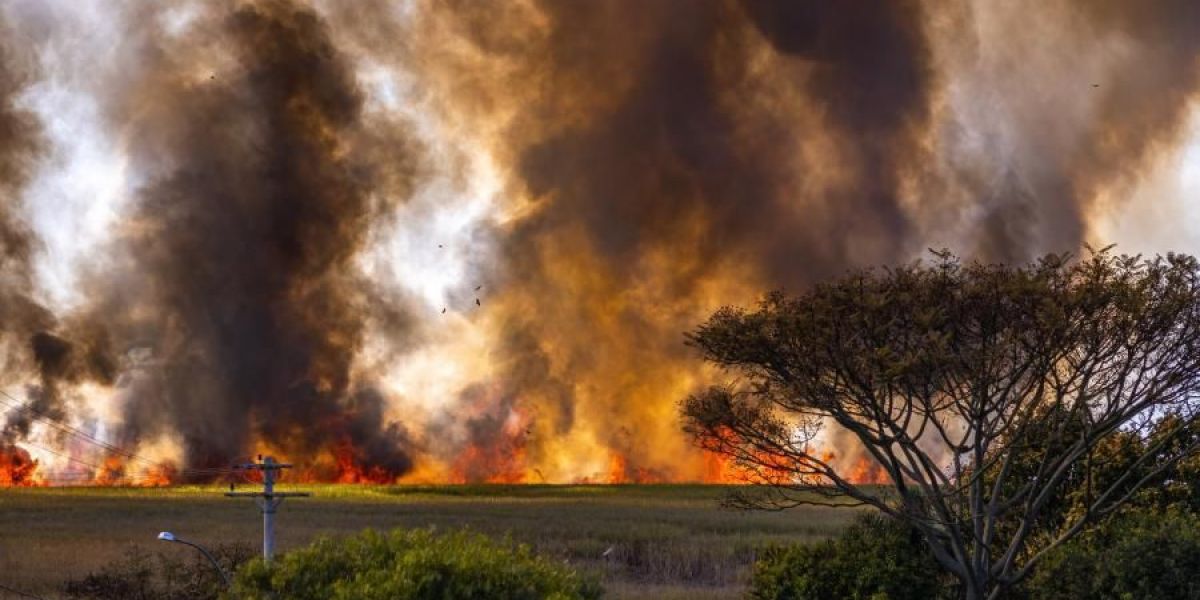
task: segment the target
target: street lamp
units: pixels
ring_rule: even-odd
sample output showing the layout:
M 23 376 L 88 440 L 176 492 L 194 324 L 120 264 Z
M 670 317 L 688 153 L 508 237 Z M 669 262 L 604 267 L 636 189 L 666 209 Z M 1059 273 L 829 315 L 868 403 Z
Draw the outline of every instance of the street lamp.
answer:
M 197 544 L 176 537 L 173 533 L 166 531 L 158 533 L 157 540 L 178 543 L 190 546 L 198 550 L 210 561 L 221 577 L 227 587 L 232 587 L 232 584 L 228 576 L 215 559 L 207 550 Z

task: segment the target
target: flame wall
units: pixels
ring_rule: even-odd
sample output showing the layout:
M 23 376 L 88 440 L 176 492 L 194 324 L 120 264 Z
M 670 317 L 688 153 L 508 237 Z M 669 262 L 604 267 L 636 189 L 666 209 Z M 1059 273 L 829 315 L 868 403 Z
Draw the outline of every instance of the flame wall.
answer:
M 1187 199 L 1200 188 L 1200 131 L 1196 119 L 1200 7 L 1188 0 L 1137 3 L 1049 2 L 623 1 L 201 2 L 7 0 L 0 16 L 0 386 L 9 395 L 0 456 L 19 443 L 50 471 L 41 481 L 181 481 L 262 451 L 297 462 L 306 478 L 337 481 L 713 481 L 737 477 L 718 459 L 693 448 L 678 429 L 677 401 L 714 377 L 682 343 L 682 334 L 722 304 L 751 302 L 770 287 L 796 289 L 854 267 L 912 260 L 932 245 L 987 259 L 1016 260 L 1113 240 L 1129 250 L 1198 250 L 1200 224 Z M 867 480 L 873 471 L 849 442 L 831 431 L 828 450 Z

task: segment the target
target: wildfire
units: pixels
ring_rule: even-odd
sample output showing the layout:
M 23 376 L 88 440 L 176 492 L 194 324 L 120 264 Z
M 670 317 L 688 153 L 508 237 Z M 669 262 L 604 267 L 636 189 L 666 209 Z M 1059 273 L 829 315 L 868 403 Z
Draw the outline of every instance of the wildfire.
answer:
M 5 448 L 0 448 L 0 487 L 30 487 L 47 485 L 38 472 L 39 463 L 30 456 L 28 452 L 21 448 L 14 446 L 9 446 Z
M 711 447 L 705 447 L 705 469 L 704 483 L 738 484 L 772 482 L 786 483 L 797 478 L 797 472 L 790 460 L 780 456 L 764 453 L 756 454 L 752 459 L 753 467 L 740 463 L 729 456 L 718 451 L 722 443 L 710 439 Z M 887 471 L 867 455 L 859 453 L 844 457 L 831 450 L 817 451 L 816 458 L 825 465 L 830 465 L 839 476 L 852 483 L 864 485 L 885 484 L 889 482 Z M 735 433 L 724 429 L 721 435 L 728 444 L 736 445 Z
M 280 462 L 294 465 L 286 476 L 289 481 L 308 483 L 376 484 L 376 485 L 397 483 L 398 475 L 389 471 L 382 466 L 365 464 L 351 440 L 342 439 L 330 447 L 313 455 L 297 459 L 282 449 L 261 442 L 255 446 L 255 453 L 260 456 L 273 456 Z M 240 477 L 249 482 L 257 483 L 261 481 L 261 473 L 253 470 L 240 472 Z
M 471 445 L 460 455 L 453 465 L 449 482 L 454 483 L 478 482 L 483 483 L 527 483 L 527 473 L 524 463 L 525 449 L 521 446 L 512 444 L 508 447 L 489 448 L 477 445 Z
M 104 461 L 99 470 L 98 468 L 93 481 L 96 485 L 119 485 L 126 482 L 124 461 L 115 456 L 109 456 Z
M 634 483 L 663 483 L 669 480 L 666 477 L 652 469 L 641 467 L 630 468 L 627 455 L 614 452 L 610 457 L 608 476 L 605 483 L 613 484 Z
M 705 466 L 704 473 L 704 481 L 709 482 L 725 482 L 734 483 L 730 480 L 731 472 L 731 459 L 727 456 L 710 452 L 705 452 L 704 457 Z
M 154 487 L 170 485 L 179 480 L 180 473 L 173 465 L 162 463 L 142 468 L 138 468 L 130 465 L 130 460 L 124 457 L 116 455 L 108 455 L 95 471 L 90 485 L 109 486 L 121 486 Z
M 162 464 L 148 468 L 142 473 L 137 485 L 141 486 L 156 487 L 169 485 L 179 477 L 178 469 L 169 464 Z
M 337 467 L 337 473 L 334 479 L 335 483 L 384 484 L 393 483 L 396 479 L 395 475 L 378 466 L 364 466 L 355 460 L 354 448 L 350 440 L 343 440 L 333 449 L 333 453 Z
M 544 483 L 548 481 L 541 470 L 528 462 L 526 446 L 520 438 L 512 437 L 497 445 L 470 445 L 449 464 L 426 461 L 401 478 L 378 467 L 364 466 L 356 461 L 354 447 L 348 441 L 338 444 L 312 461 L 298 464 L 288 479 L 304 483 L 326 482 L 348 484 L 389 484 L 400 483 L 445 484 L 480 483 L 503 484 Z M 155 487 L 182 483 L 188 474 L 168 462 L 139 469 L 125 457 L 113 454 L 77 481 L 86 485 Z M 580 476 L 561 483 L 598 484 L 653 484 L 675 481 L 669 476 L 654 469 L 632 465 L 628 454 L 610 452 L 606 468 L 589 475 Z M 11 446 L 0 452 L 0 487 L 44 486 L 49 484 L 41 470 L 39 462 L 21 447 Z M 741 484 L 761 482 L 762 478 L 726 455 L 706 450 L 704 454 L 704 472 L 698 482 L 716 484 Z M 888 482 L 886 471 L 868 457 L 860 456 L 842 473 L 850 482 L 861 484 L 883 484 Z M 788 477 L 785 463 L 779 462 L 776 475 L 782 480 Z M 832 453 L 826 453 L 822 459 L 836 464 L 838 458 Z M 253 482 L 260 475 L 256 472 L 248 472 L 242 475 Z M 770 457 L 761 457 L 762 464 L 770 465 L 779 461 Z M 200 480 L 207 480 L 215 475 L 201 475 Z
M 1054 3 L 990 3 L 985 11 L 906 10 L 893 3 L 874 11 L 813 10 L 804 3 L 699 2 L 684 16 L 661 3 L 413 3 L 410 11 L 387 10 L 388 3 L 277 1 L 194 3 L 183 20 L 168 2 L 111 14 L 111 31 L 130 32 L 140 43 L 113 45 L 102 26 L 80 37 L 74 10 L 42 11 L 34 1 L 3 13 L 0 31 L 36 31 L 47 39 L 11 57 L 0 43 L 0 197 L 0 273 L 4 380 L 33 408 L 0 415 L 0 440 L 51 443 L 29 432 L 38 420 L 81 429 L 43 455 L 0 445 L 0 485 L 70 482 L 100 485 L 155 485 L 216 479 L 233 463 L 262 452 L 294 464 L 292 480 L 364 484 L 486 482 L 511 483 L 743 482 L 795 476 L 769 456 L 749 456 L 755 471 L 681 433 L 676 402 L 722 378 L 679 339 L 723 306 L 750 306 L 768 289 L 800 290 L 850 269 L 913 260 L 931 245 L 953 245 L 981 260 L 1009 262 L 1107 239 L 1140 251 L 1145 241 L 1196 237 L 1177 227 L 1188 206 L 1177 168 L 1198 144 L 1195 64 L 1200 38 L 1185 26 L 1191 2 L 1066 11 Z M 859 484 L 888 481 L 851 435 L 816 441 L 840 475 Z M 1086 55 L 1090 87 L 1058 72 L 1068 49 Z M 88 72 L 92 50 L 103 51 L 114 68 Z M 1164 208 L 1146 212 L 1140 198 L 1165 190 Z M 1009 25 L 1027 20 L 1061 29 L 1061 36 Z M 52 217 L 26 211 L 66 202 Z M 1121 52 L 1078 52 L 1106 42 Z M 182 469 L 153 465 L 165 457 Z
M 847 472 L 846 478 L 853 483 L 862 484 L 885 484 L 889 482 L 888 474 L 883 467 L 869 457 L 861 456 Z
M 762 483 L 766 480 L 776 482 L 785 483 L 795 478 L 794 474 L 787 467 L 786 462 L 776 457 L 764 455 L 758 457 L 754 468 L 747 467 L 739 463 L 728 456 L 711 452 L 705 452 L 706 466 L 704 483 L 735 484 L 745 484 Z

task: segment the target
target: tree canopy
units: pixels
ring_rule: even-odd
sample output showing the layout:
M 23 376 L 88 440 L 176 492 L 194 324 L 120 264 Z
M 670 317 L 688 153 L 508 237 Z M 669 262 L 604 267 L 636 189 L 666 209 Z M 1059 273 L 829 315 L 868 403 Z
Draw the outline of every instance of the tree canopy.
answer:
M 946 251 L 931 261 L 894 268 L 856 272 L 793 297 L 773 292 L 754 310 L 723 308 L 687 337 L 706 359 L 733 374 L 733 382 L 689 397 L 682 405 L 687 429 L 704 448 L 731 456 L 761 487 L 751 488 L 736 500 L 744 505 L 779 507 L 805 503 L 866 504 L 911 524 L 922 533 L 938 562 L 961 581 L 966 598 L 995 598 L 1027 576 L 1043 556 L 1132 499 L 1149 481 L 1159 482 L 1200 445 L 1196 419 L 1200 387 L 1200 263 L 1190 256 L 1143 257 L 1117 255 L 1105 248 L 1079 259 L 1053 254 L 1025 266 L 964 263 Z M 886 491 L 861 484 L 839 470 L 822 442 L 834 428 L 850 433 L 889 478 Z M 1116 466 L 1091 458 L 1116 443 L 1132 454 Z

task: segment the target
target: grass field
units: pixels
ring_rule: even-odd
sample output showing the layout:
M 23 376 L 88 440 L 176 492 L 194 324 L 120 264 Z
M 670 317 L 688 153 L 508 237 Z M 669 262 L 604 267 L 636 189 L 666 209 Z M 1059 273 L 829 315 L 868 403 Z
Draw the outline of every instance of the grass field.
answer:
M 738 598 L 757 548 L 770 544 L 812 541 L 836 533 L 854 516 L 854 510 L 812 507 L 785 512 L 739 512 L 720 509 L 721 487 L 693 485 L 353 486 L 311 485 L 294 488 L 314 492 L 314 498 L 287 500 L 276 518 L 280 549 L 303 545 L 318 536 L 353 533 L 368 528 L 421 527 L 466 528 L 527 543 L 542 552 L 599 573 L 613 598 Z M 63 580 L 81 576 L 137 546 L 156 552 L 188 552 L 188 548 L 153 541 L 159 531 L 168 530 L 200 544 L 243 543 L 259 546 L 262 520 L 251 500 L 223 498 L 219 487 L 190 486 L 153 489 L 123 488 L 82 488 L 0 489 L 0 584 L 54 598 Z

